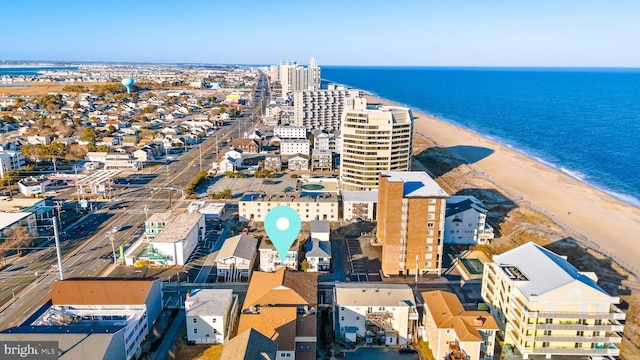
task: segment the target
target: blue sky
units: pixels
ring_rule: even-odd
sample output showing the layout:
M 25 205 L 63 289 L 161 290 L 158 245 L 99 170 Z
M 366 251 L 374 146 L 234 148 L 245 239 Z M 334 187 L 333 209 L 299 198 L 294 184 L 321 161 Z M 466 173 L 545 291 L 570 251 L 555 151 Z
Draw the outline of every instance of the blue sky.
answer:
M 303 0 L 289 1 L 227 1 L 104 0 L 64 1 L 4 0 L 0 4 L 0 59 L 139 62 L 180 62 L 274 64 L 282 60 L 295 60 L 305 64 L 312 55 L 323 65 L 489 66 L 551 66 L 640 67 L 640 0 L 604 1 L 581 0 L 491 1 L 472 0 L 318 1 Z

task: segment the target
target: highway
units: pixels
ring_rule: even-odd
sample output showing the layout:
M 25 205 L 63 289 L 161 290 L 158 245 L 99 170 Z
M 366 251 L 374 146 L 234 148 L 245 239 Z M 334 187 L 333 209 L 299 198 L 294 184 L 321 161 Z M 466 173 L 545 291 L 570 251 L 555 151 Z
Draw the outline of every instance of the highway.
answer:
M 115 186 L 112 196 L 112 203 L 106 202 L 65 230 L 71 239 L 62 242 L 61 248 L 63 259 L 64 277 L 98 277 L 110 273 L 113 267 L 112 245 L 109 236 L 114 226 L 118 225 L 121 229 L 113 233 L 116 256 L 120 245 L 127 246 L 143 234 L 145 216 L 155 212 L 163 212 L 169 209 L 169 192 L 172 192 L 173 201 L 172 209 L 185 204 L 179 191 L 162 190 L 168 188 L 182 189 L 200 172 L 200 162 L 203 170 L 207 170 L 211 162 L 217 158 L 214 151 L 219 144 L 235 134 L 240 127 L 250 129 L 256 125 L 267 104 L 268 90 L 266 75 L 259 71 L 260 76 L 254 91 L 253 99 L 260 98 L 260 101 L 253 101 L 248 109 L 235 121 L 218 129 L 214 136 L 193 147 L 170 164 L 157 168 L 144 184 L 130 184 L 125 190 L 120 186 Z M 29 253 L 17 259 L 6 269 L 0 272 L 0 329 L 18 325 L 42 303 L 53 284 L 59 278 L 55 249 L 49 248 Z M 145 206 L 148 210 L 145 214 Z

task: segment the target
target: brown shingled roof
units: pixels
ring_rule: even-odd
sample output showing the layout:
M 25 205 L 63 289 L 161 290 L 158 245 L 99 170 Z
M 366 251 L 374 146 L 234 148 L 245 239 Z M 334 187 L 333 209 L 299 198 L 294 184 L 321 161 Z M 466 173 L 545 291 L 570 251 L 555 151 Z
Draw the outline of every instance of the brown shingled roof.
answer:
M 101 278 L 94 278 L 90 279 L 73 279 L 58 281 L 54 284 L 47 298 L 51 299 L 53 305 L 125 305 L 144 304 L 146 301 L 151 288 L 155 280 L 143 279 L 123 279 Z
M 243 310 L 248 309 L 252 306 L 259 305 L 281 304 L 282 305 L 307 305 L 311 308 L 317 306 L 317 273 L 296 272 L 286 268 L 281 268 L 274 272 L 270 273 L 264 272 L 254 272 L 251 279 L 243 307 Z
M 278 343 L 278 351 L 295 351 L 296 323 L 296 318 L 297 312 L 296 307 L 262 307 L 259 314 L 241 314 L 238 329 L 238 334 L 252 328 L 256 330 L 268 338 Z

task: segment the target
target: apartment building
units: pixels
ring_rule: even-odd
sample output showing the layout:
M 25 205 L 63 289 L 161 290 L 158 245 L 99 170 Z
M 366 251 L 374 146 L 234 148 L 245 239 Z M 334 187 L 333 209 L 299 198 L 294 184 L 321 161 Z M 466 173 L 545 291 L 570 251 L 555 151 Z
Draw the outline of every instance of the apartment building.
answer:
M 381 173 L 391 171 L 406 171 L 410 168 L 413 126 L 412 121 L 413 117 L 410 108 L 381 106 L 374 109 L 356 110 L 348 110 L 344 112 L 341 125 L 341 141 L 340 178 L 343 190 L 374 190 L 378 188 L 378 178 Z
M 264 218 L 271 209 L 277 206 L 289 206 L 296 210 L 300 216 L 302 221 L 306 222 L 314 220 L 319 220 L 338 221 L 339 212 L 338 199 L 337 195 L 332 193 L 290 192 L 292 193 L 247 194 L 242 197 L 239 202 L 239 215 L 241 221 L 249 221 L 264 222 Z
M 307 139 L 307 128 L 303 126 L 275 126 L 273 130 L 274 135 L 281 139 Z
M 336 283 L 334 289 L 333 303 L 334 323 L 334 331 L 337 335 L 340 342 L 347 345 L 352 345 L 363 340 L 368 344 L 375 343 L 379 340 L 387 345 L 404 345 L 414 339 L 415 330 L 419 316 L 416 307 L 415 297 L 411 288 L 405 284 L 374 284 Z
M 296 239 L 291 245 L 286 254 L 285 259 L 281 259 L 280 255 L 272 241 L 268 238 L 263 238 L 258 249 L 259 253 L 259 271 L 264 272 L 272 272 L 285 267 L 295 271 L 298 270 L 299 262 L 298 262 L 300 246 L 300 242 Z
M 489 360 L 493 358 L 496 335 L 499 329 L 491 314 L 485 311 L 466 311 L 455 294 L 439 290 L 421 293 L 424 299 L 423 316 L 423 322 L 426 332 L 430 349 L 434 359 L 461 360 Z
M 385 275 L 404 275 L 432 273 L 440 275 L 442 265 L 444 218 L 445 218 L 446 200 L 449 196 L 426 172 L 413 171 L 389 172 L 380 175 L 380 186 L 378 190 L 378 213 L 377 232 L 378 240 L 382 245 L 382 270 Z
M 286 62 L 282 62 L 279 67 L 279 75 L 283 96 L 289 93 L 302 90 L 315 90 L 320 89 L 320 69 L 317 62 L 314 58 L 310 58 L 308 67 L 304 67 L 292 61 Z
M 199 344 L 222 344 L 228 341 L 232 332 L 238 313 L 238 296 L 233 294 L 233 290 L 229 289 L 196 289 L 187 294 L 185 301 L 185 309 L 187 340 L 192 343 Z
M 11 150 L 4 150 L 0 152 L 0 178 L 4 177 L 7 172 L 13 170 L 19 169 L 23 169 L 25 165 L 26 160 L 20 152 Z
M 218 281 L 227 281 L 236 282 L 250 279 L 253 269 L 257 254 L 257 250 L 258 240 L 245 234 L 241 234 L 226 239 L 219 251 L 215 261 Z
M 324 90 L 315 90 L 297 91 L 293 93 L 294 105 L 294 121 L 295 125 L 304 127 L 309 129 L 336 130 L 340 128 L 341 117 L 345 109 L 365 110 L 367 102 L 360 90 L 348 89 L 343 86 L 339 86 L 334 84 L 329 84 L 328 89 Z
M 280 143 L 280 155 L 291 155 L 302 154 L 308 156 L 310 152 L 310 141 L 306 139 L 282 139 Z
M 502 332 L 506 347 L 524 359 L 536 355 L 543 355 L 548 358 L 556 355 L 571 356 L 581 359 L 587 356 L 618 356 L 620 352 L 619 346 L 624 328 L 625 314 L 615 305 L 620 303 L 620 297 L 610 295 L 598 285 L 596 274 L 591 272 L 581 272 L 563 257 L 534 243 L 530 242 L 499 255 L 494 255 L 492 262 L 486 263 L 483 275 L 481 294 Z
M 362 220 L 369 221 L 375 221 L 377 218 L 378 191 L 342 191 L 343 215 L 343 219 L 346 221 Z
M 58 354 L 61 359 L 138 359 L 142 353 L 141 344 L 162 311 L 162 282 L 158 279 L 85 278 L 56 281 L 49 293 L 47 301 L 43 304 L 20 325 L 0 332 L 0 341 L 56 341 L 58 345 Z
M 149 248 L 152 248 L 157 258 L 162 258 L 162 262 L 157 265 L 184 265 L 191 254 L 195 249 L 199 241 L 203 240 L 206 231 L 204 214 L 198 213 L 155 213 L 149 217 L 145 224 L 145 230 L 149 243 Z
M 331 171 L 333 167 L 333 155 L 330 151 L 326 151 L 314 149 L 313 148 L 311 156 L 311 171 Z

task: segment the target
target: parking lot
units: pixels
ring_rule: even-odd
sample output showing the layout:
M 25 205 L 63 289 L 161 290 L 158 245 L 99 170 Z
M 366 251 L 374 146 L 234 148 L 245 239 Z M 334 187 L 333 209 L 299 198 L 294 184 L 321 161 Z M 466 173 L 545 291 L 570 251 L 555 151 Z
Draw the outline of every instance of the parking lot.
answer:
M 348 237 L 345 239 L 347 250 L 347 257 L 350 268 L 352 281 L 382 281 L 380 272 L 381 268 L 381 248 L 371 246 L 370 241 L 368 237 Z

